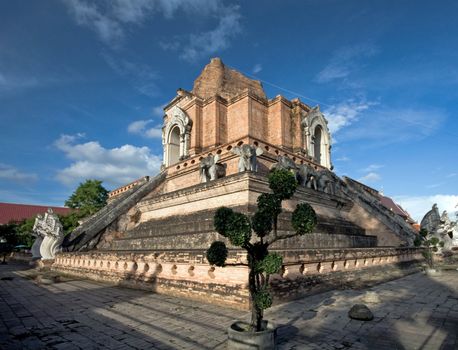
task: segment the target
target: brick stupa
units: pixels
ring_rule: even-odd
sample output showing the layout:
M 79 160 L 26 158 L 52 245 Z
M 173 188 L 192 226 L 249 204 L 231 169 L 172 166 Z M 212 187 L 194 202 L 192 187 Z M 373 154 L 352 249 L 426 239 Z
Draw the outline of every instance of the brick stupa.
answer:
M 283 162 L 293 171 L 306 167 L 316 172 L 319 181 L 326 175 L 333 184 L 300 186 L 292 200 L 286 201 L 280 218 L 279 230 L 290 231 L 290 212 L 298 202 L 306 201 L 312 205 L 318 216 L 318 224 L 312 234 L 278 242 L 273 248 L 285 258 L 282 273 L 271 279 L 276 301 L 287 300 L 319 289 L 328 288 L 356 279 L 378 280 L 415 271 L 420 254 L 415 248 L 410 248 L 415 233 L 409 223 L 383 206 L 378 197 L 362 184 L 348 178 L 341 179 L 332 172 L 331 153 L 331 138 L 325 117 L 317 106 L 312 108 L 298 99 L 288 100 L 281 96 L 268 100 L 261 84 L 224 65 L 220 58 L 213 58 L 195 81 L 192 91 L 178 90 L 176 95 L 164 109 L 163 136 L 163 167 L 161 173 L 153 177 L 145 177 L 111 192 L 108 205 L 76 229 L 64 242 L 64 252 L 57 256 L 53 269 L 67 273 L 175 295 L 244 308 L 248 306 L 247 269 L 242 266 L 214 267 L 208 265 L 204 252 L 215 239 L 221 239 L 213 228 L 213 214 L 219 206 L 228 206 L 252 216 L 258 195 L 269 191 L 266 175 L 271 168 Z M 239 157 L 233 150 L 244 145 L 261 150 L 255 171 L 240 171 Z M 245 261 L 244 251 L 231 247 L 229 261 L 235 263 Z M 208 160 L 214 161 L 218 170 L 211 179 L 203 166 Z

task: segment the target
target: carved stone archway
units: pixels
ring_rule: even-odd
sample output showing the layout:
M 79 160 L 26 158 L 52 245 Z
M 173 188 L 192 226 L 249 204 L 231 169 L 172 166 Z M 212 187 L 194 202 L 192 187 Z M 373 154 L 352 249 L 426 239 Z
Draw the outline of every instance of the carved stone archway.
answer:
M 319 164 L 329 169 L 332 167 L 331 160 L 331 136 L 327 125 L 327 121 L 321 112 L 318 105 L 306 114 L 301 123 L 303 130 L 303 139 L 304 147 L 307 151 L 307 154 L 315 160 Z
M 192 121 L 186 113 L 182 109 L 175 105 L 167 114 L 169 116 L 162 129 L 163 158 L 164 166 L 167 167 L 174 164 L 180 160 L 188 157 L 189 152 L 190 136 L 192 125 Z M 176 144 L 178 140 L 179 145 Z

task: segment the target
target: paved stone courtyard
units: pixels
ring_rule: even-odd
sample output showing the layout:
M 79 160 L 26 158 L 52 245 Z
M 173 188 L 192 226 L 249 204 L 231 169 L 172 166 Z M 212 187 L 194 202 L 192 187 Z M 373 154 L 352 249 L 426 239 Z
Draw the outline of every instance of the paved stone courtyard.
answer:
M 0 265 L 0 349 L 225 349 L 225 330 L 232 320 L 247 318 L 246 312 L 136 290 L 132 290 L 84 280 L 71 280 L 50 284 L 39 284 L 26 277 L 28 268 L 20 264 Z M 279 349 L 458 349 L 458 271 L 448 271 L 438 277 L 430 278 L 422 274 L 417 274 L 362 290 L 339 290 L 308 297 L 272 308 L 267 312 L 266 318 L 279 324 Z M 368 291 L 374 291 L 381 301 L 367 304 L 376 316 L 373 321 L 366 322 L 350 320 L 346 314 L 353 304 L 362 302 Z

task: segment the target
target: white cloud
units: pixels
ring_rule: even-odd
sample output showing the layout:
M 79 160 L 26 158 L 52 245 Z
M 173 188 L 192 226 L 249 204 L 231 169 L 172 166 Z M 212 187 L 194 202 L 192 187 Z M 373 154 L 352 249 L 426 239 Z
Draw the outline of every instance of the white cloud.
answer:
M 256 63 L 252 70 L 253 74 L 256 74 L 262 71 L 263 68 L 261 64 L 257 63 L 257 65 Z
M 64 0 L 64 2 L 68 7 L 71 13 L 79 25 L 87 27 L 95 31 L 101 40 L 107 43 L 114 44 L 121 40 L 124 36 L 124 30 L 117 19 L 103 13 L 96 3 L 91 3 L 80 0 Z
M 232 38 L 241 32 L 241 27 L 240 23 L 241 17 L 238 6 L 225 7 L 221 6 L 219 16 L 220 16 L 218 25 L 215 29 L 197 34 L 191 34 L 189 42 L 184 48 L 183 52 L 180 57 L 188 61 L 192 61 L 224 49 L 228 47 Z
M 360 170 L 363 172 L 373 172 L 384 167 L 384 165 L 378 164 L 370 164 L 370 165 L 363 169 Z
M 87 0 L 63 0 L 78 24 L 94 31 L 102 42 L 112 47 L 117 47 L 121 44 L 127 33 L 132 31 L 132 27 L 142 25 L 147 21 L 151 21 L 157 13 L 168 19 L 172 19 L 177 12 L 182 11 L 189 17 L 196 18 L 206 16 L 213 18 L 218 18 L 219 22 L 215 29 L 197 34 L 192 34 L 185 37 L 190 41 L 186 44 L 179 39 L 172 43 L 160 43 L 164 49 L 175 49 L 184 48 L 181 57 L 187 60 L 194 60 L 199 57 L 207 55 L 228 47 L 230 39 L 240 32 L 240 15 L 238 6 L 225 6 L 221 0 L 102 0 L 92 3 Z
M 448 213 L 451 218 L 452 218 L 457 209 L 456 206 L 458 203 L 458 195 L 454 195 L 436 194 L 437 195 L 425 196 L 394 196 L 395 201 L 399 203 L 403 208 L 407 210 L 414 219 L 420 222 L 423 217 L 432 207 L 435 202 L 438 206 L 440 213 L 446 209 Z
M 159 156 L 152 154 L 148 147 L 137 147 L 130 145 L 125 145 L 110 149 L 105 148 L 97 141 L 93 141 L 82 143 L 76 143 L 82 138 L 82 134 L 76 135 L 63 135 L 54 143 L 57 148 L 65 153 L 66 157 L 72 161 L 71 165 L 57 172 L 57 179 L 64 184 L 71 186 L 88 179 L 99 179 L 112 186 L 119 186 L 146 175 L 153 175 L 159 171 L 161 163 L 161 159 Z
M 323 113 L 328 121 L 328 126 L 330 130 L 331 134 L 338 132 L 342 128 L 347 126 L 358 120 L 361 114 L 372 106 L 378 104 L 374 102 L 358 101 L 352 99 L 327 107 L 323 112 Z
M 157 127 L 147 129 L 145 132 L 145 136 L 149 138 L 162 138 L 162 128 L 159 126 L 155 126 Z
M 23 172 L 11 165 L 0 163 L 0 179 L 2 180 L 15 182 L 20 183 L 25 183 L 38 180 L 37 179 L 37 175 L 33 173 L 29 173 Z
M 352 46 L 344 47 L 335 52 L 331 58 L 327 66 L 318 73 L 315 80 L 320 83 L 326 83 L 334 80 L 346 78 L 348 76 L 362 65 L 361 60 L 375 55 L 379 51 L 376 47 L 370 44 L 361 44 Z
M 165 113 L 164 111 L 164 107 L 167 105 L 165 104 L 158 106 L 152 108 L 152 114 L 155 116 L 159 117 L 163 117 Z
M 154 127 L 148 127 L 149 124 L 153 122 L 153 121 L 154 120 L 151 119 L 147 120 L 141 120 L 135 121 L 129 124 L 128 127 L 128 132 L 133 134 L 137 134 L 148 138 L 161 138 L 162 136 L 162 126 L 158 125 Z
M 346 156 L 343 156 L 338 158 L 337 157 L 336 161 L 346 162 L 351 160 L 350 158 Z
M 378 182 L 381 180 L 381 176 L 378 173 L 374 172 L 369 172 L 369 173 L 362 177 L 358 179 L 359 182 L 366 183 L 373 183 Z
M 128 131 L 129 133 L 138 134 L 144 132 L 145 129 L 148 124 L 152 122 L 152 120 L 150 119 L 148 120 L 141 120 L 135 121 L 128 125 Z

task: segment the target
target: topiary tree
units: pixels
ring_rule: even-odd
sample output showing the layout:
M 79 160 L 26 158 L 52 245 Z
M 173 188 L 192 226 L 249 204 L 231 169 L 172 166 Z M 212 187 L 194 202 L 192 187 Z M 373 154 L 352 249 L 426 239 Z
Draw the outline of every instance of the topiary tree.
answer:
M 269 279 L 271 275 L 280 272 L 282 265 L 282 257 L 276 253 L 270 253 L 267 248 L 276 241 L 299 235 L 311 233 L 317 222 L 316 214 L 311 206 L 306 203 L 299 203 L 292 214 L 292 225 L 295 231 L 286 233 L 277 231 L 277 225 L 278 217 L 282 211 L 282 201 L 292 197 L 297 187 L 296 177 L 290 171 L 279 169 L 271 172 L 268 176 L 269 186 L 273 193 L 262 193 L 257 200 L 257 210 L 251 219 L 245 215 L 223 206 L 217 210 L 214 217 L 214 226 L 217 232 L 228 239 L 232 245 L 243 248 L 247 251 L 247 264 L 249 272 L 248 281 L 252 314 L 250 328 L 254 331 L 262 331 L 263 312 L 272 305 L 272 297 L 269 291 Z M 228 250 L 224 241 L 214 241 L 207 251 L 206 256 L 210 264 L 222 267 L 225 266 Z
M 421 229 L 419 233 L 414 242 L 415 247 L 422 247 L 426 248 L 422 253 L 429 267 L 432 269 L 434 268 L 434 255 L 439 249 L 439 247 L 444 247 L 444 242 L 439 240 L 436 236 L 430 236 L 426 229 Z

